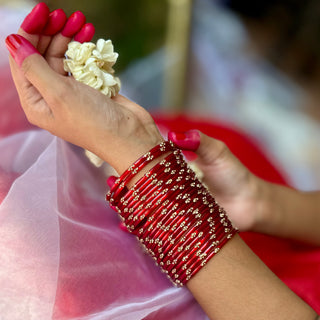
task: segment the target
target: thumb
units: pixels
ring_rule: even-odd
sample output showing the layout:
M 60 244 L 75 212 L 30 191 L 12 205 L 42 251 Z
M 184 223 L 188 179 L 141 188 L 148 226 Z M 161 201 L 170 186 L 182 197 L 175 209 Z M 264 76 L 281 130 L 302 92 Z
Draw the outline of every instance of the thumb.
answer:
M 58 83 L 60 83 L 60 76 L 49 66 L 47 62 L 30 42 L 20 35 L 13 34 L 6 37 L 6 45 L 12 57 L 16 61 L 16 66 L 13 67 L 15 75 L 16 84 L 18 88 L 23 86 L 26 78 L 30 83 L 36 87 L 36 88 L 44 98 L 48 91 L 48 90 L 52 91 L 53 87 Z M 23 76 L 21 76 L 21 72 L 18 71 L 20 70 L 23 72 Z
M 204 134 L 197 130 L 190 130 L 185 132 L 169 132 L 168 137 L 176 146 L 183 150 L 187 151 L 191 151 L 196 153 L 200 162 L 204 165 L 208 165 L 212 164 L 221 158 L 225 158 L 228 154 L 232 155 L 226 145 L 221 141 L 210 137 Z

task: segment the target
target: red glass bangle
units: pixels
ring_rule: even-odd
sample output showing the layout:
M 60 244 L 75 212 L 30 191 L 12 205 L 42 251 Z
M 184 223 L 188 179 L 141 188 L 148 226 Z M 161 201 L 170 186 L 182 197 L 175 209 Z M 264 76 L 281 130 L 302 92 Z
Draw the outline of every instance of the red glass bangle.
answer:
M 167 244 L 166 245 L 165 247 L 161 247 L 161 252 L 165 255 L 166 255 L 177 246 L 177 242 L 187 231 L 186 229 L 192 227 L 190 226 L 194 225 L 194 221 L 188 221 L 189 217 L 187 219 L 184 217 L 179 217 L 181 222 L 182 219 L 185 223 L 182 228 L 177 228 L 170 233 L 166 230 L 160 229 L 160 234 L 156 237 L 154 238 L 158 239 L 162 239 L 165 240 Z M 168 241 L 170 236 L 171 236 L 174 235 L 174 237 L 175 241 Z
M 142 189 L 144 191 L 145 184 L 151 180 L 149 179 L 154 179 L 158 177 L 160 172 L 164 166 L 166 169 L 166 165 L 175 159 L 175 154 L 171 153 L 155 166 L 146 174 L 135 184 L 133 188 L 131 188 L 125 196 L 124 201 L 130 197 L 134 192 L 139 192 L 139 189 Z
M 218 253 L 220 250 L 226 243 L 229 240 L 237 233 L 237 229 L 233 229 L 232 231 L 223 238 L 215 248 L 213 251 L 210 247 L 204 253 L 208 254 L 207 255 L 205 259 L 201 260 L 197 259 L 197 263 L 189 265 L 191 266 L 188 268 L 193 270 L 191 274 L 184 276 L 186 277 L 181 278 L 181 282 L 184 284 L 200 271 L 214 255 Z
M 132 212 L 136 207 L 133 206 L 133 201 L 138 201 L 145 202 L 150 195 L 146 194 L 150 189 L 154 190 L 158 189 L 157 186 L 159 187 L 159 183 L 161 180 L 157 181 L 156 185 L 151 181 L 155 181 L 154 178 L 156 175 L 159 180 L 165 173 L 159 171 L 157 175 L 153 172 L 155 171 L 155 166 L 149 173 L 151 174 L 146 175 L 140 179 L 136 185 L 125 195 L 120 200 L 123 205 L 129 206 Z M 160 164 L 158 164 L 156 169 L 162 170 L 161 165 L 165 166 L 168 162 L 168 160 L 172 160 L 172 155 L 168 155 Z M 125 218 L 130 215 L 129 210 L 124 209 L 123 212 L 128 214 L 121 215 Z M 139 195 L 138 188 L 142 188 L 143 192 Z M 141 206 L 142 202 L 138 205 Z M 167 182 L 166 185 L 167 188 Z M 134 194 L 134 199 L 133 197 Z
M 203 240 L 208 233 L 209 235 L 210 227 L 207 226 L 206 229 L 201 229 L 193 232 L 194 236 L 195 237 L 190 237 L 186 239 L 183 243 L 177 244 L 176 250 L 172 250 L 175 252 L 172 256 L 173 261 L 174 260 L 181 261 L 182 257 L 186 255 L 187 254 L 192 256 L 195 251 L 200 250 L 200 246 L 202 246 L 203 242 Z M 198 247 L 198 243 L 200 242 L 199 249 Z M 171 268 L 170 270 L 167 270 L 170 272 Z
M 175 149 L 173 143 L 166 141 L 156 146 L 147 153 L 141 157 L 122 174 L 120 178 L 116 180 L 113 186 L 109 192 L 107 196 L 107 200 L 113 205 L 114 198 L 118 196 L 121 191 L 129 181 L 149 163 L 162 155 Z
M 161 225 L 164 220 L 172 220 L 172 216 L 174 215 L 161 214 L 164 210 L 160 207 L 154 214 L 156 217 L 157 218 L 153 220 L 151 224 L 151 226 L 153 229 L 155 225 L 159 223 L 161 223 Z M 174 212 L 178 215 L 177 211 L 178 212 L 182 210 L 179 210 L 179 206 L 178 202 L 174 201 L 172 201 L 167 209 L 170 208 L 170 210 L 174 210 Z M 180 191 L 176 190 L 171 193 L 172 197 L 173 199 L 175 195 Z M 168 196 L 164 197 L 167 198 L 167 197 Z M 165 211 L 166 213 L 167 211 L 167 210 Z M 149 231 L 148 229 L 147 231 Z
M 163 142 L 162 147 L 158 146 L 136 161 L 115 183 L 108 194 L 107 199 L 118 209 L 125 223 L 132 233 L 136 235 L 145 248 L 175 283 L 180 285 L 184 284 L 201 269 L 204 264 L 211 259 L 236 231 L 227 217 L 224 210 L 220 208 L 205 186 L 197 179 L 194 173 L 186 164 L 180 151 L 174 149 L 170 143 L 166 148 Z M 164 159 L 160 161 L 129 190 L 125 190 L 126 185 L 148 162 L 153 161 L 157 156 L 170 152 Z

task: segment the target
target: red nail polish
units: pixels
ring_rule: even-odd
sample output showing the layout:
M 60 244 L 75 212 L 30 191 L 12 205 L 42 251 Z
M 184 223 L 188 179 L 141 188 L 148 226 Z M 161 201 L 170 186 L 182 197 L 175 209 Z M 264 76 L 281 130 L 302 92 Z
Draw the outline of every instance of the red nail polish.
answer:
M 62 33 L 63 36 L 68 37 L 73 37 L 82 27 L 85 23 L 86 19 L 84 15 L 81 11 L 76 11 L 78 12 L 74 12 L 69 18 L 66 24 L 61 33 Z
M 198 157 L 198 156 L 194 151 L 186 150 L 182 150 L 182 152 L 185 158 L 189 161 L 195 161 Z
M 48 7 L 45 3 L 41 2 L 42 3 L 37 4 L 30 13 L 26 17 L 21 25 L 21 28 L 26 32 L 30 34 L 37 34 L 41 32 L 45 26 L 47 22 L 48 18 L 50 12 Z
M 107 178 L 107 183 L 110 188 L 112 188 L 114 184 L 117 179 L 117 177 L 111 175 L 111 176 Z
M 190 130 L 183 133 L 179 132 L 169 132 L 168 135 L 168 139 L 172 141 L 176 145 L 180 148 L 184 150 L 195 151 L 197 150 L 200 144 L 200 135 L 199 131 L 195 130 Z
M 74 40 L 79 42 L 82 43 L 91 41 L 92 37 L 93 38 L 95 31 L 95 29 L 92 23 L 86 23 L 81 29 L 74 37 Z
M 181 132 L 175 132 L 175 139 L 178 140 L 185 140 L 187 137 L 185 133 Z
M 43 31 L 44 36 L 45 35 L 49 35 L 50 36 L 55 34 L 59 32 L 64 26 L 67 20 L 67 17 L 65 13 L 62 9 L 58 9 L 53 11 L 49 14 L 49 17 L 46 25 Z
M 13 35 L 9 35 L 6 39 L 6 44 L 7 48 L 19 67 L 21 66 L 25 58 L 26 58 L 30 55 L 35 53 L 39 54 L 39 53 L 36 49 L 31 43 L 21 36 L 20 35 L 12 34 Z
M 130 233 L 127 228 L 124 224 L 125 223 L 120 223 L 119 226 L 120 229 L 125 232 Z

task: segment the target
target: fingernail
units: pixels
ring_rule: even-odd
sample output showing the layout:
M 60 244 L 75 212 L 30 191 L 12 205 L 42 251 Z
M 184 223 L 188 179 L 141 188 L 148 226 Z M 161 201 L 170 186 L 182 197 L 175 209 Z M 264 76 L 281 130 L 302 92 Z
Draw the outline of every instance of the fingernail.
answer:
M 106 181 L 109 187 L 112 188 L 114 186 L 115 182 L 118 178 L 119 177 L 111 176 L 106 180 L 108 181 Z M 128 188 L 125 186 L 121 192 L 120 194 L 126 194 L 128 192 Z
M 92 23 L 86 23 L 81 29 L 74 37 L 74 40 L 79 42 L 82 43 L 91 41 L 92 37 L 93 38 L 95 31 L 95 29 Z
M 184 156 L 187 160 L 188 161 L 194 161 L 199 158 L 198 157 L 198 156 L 194 151 L 186 150 L 182 150 L 182 152 Z
M 45 35 L 49 35 L 50 36 L 55 34 L 59 32 L 64 26 L 67 20 L 67 17 L 65 13 L 62 9 L 59 9 L 52 11 L 49 15 L 47 23 L 43 31 L 44 36 Z
M 30 34 L 37 34 L 41 32 L 45 26 L 48 20 L 49 12 L 50 12 L 48 7 L 45 3 L 41 2 L 42 3 L 37 4 L 32 10 L 26 17 L 21 25 L 21 28 L 26 32 Z
M 129 233 L 130 233 L 127 228 L 122 221 L 119 225 L 119 228 L 123 231 Z
M 200 144 L 200 134 L 198 130 L 188 130 L 190 131 L 182 132 L 172 132 L 172 131 L 168 133 L 168 139 L 172 141 L 175 145 L 184 150 L 195 151 L 197 150 Z
M 7 37 L 5 41 L 6 43 L 7 48 L 19 67 L 21 66 L 25 58 L 26 58 L 30 55 L 35 53 L 39 54 L 39 53 L 33 45 L 23 37 L 19 35 L 13 34 Z
M 61 33 L 62 33 L 63 36 L 68 37 L 73 37 L 82 27 L 85 23 L 86 19 L 84 15 L 81 11 L 76 11 L 71 15 L 67 21 L 67 22 Z
M 110 175 L 107 179 L 107 183 L 110 188 L 112 188 L 114 184 L 117 179 L 117 177 L 111 175 L 111 177 Z

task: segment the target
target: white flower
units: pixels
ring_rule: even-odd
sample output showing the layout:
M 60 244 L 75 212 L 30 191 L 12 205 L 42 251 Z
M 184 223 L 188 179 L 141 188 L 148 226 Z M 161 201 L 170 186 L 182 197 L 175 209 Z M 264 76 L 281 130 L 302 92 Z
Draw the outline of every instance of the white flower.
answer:
M 104 72 L 104 84 L 100 91 L 109 97 L 113 97 L 114 96 L 119 92 L 121 85 L 120 79 L 117 77 L 110 77 L 110 74 Z
M 95 48 L 96 47 L 94 43 L 87 42 L 82 44 L 76 41 L 71 41 L 68 46 L 68 50 L 66 52 L 67 57 L 72 60 L 76 63 L 79 64 L 84 64 L 88 58 L 92 55 L 92 52 Z
M 101 70 L 99 68 L 95 68 L 91 65 L 85 66 L 68 63 L 67 65 L 69 70 L 65 70 L 72 73 L 74 78 L 78 81 L 85 84 L 90 86 L 95 89 L 100 90 L 104 82 Z
M 68 49 L 66 53 L 67 59 L 64 60 L 64 67 L 65 71 L 69 72 L 73 75 L 75 79 L 96 89 L 101 91 L 101 92 L 109 97 L 115 96 L 119 91 L 121 86 L 120 79 L 113 76 L 114 71 L 112 67 L 117 62 L 118 55 L 114 50 L 111 40 L 107 40 L 99 39 L 96 45 L 92 43 L 81 43 L 74 41 L 69 43 Z
M 113 72 L 112 66 L 116 63 L 118 57 L 118 53 L 115 53 L 114 50 L 111 40 L 98 39 L 96 46 L 96 49 L 93 50 L 92 55 L 94 57 L 97 59 L 97 62 L 101 68 L 105 69 L 105 70 L 110 73 L 114 73 Z
M 114 71 L 112 67 L 117 62 L 118 55 L 114 50 L 111 40 L 98 39 L 96 46 L 94 43 L 81 43 L 74 41 L 69 43 L 66 53 L 66 58 L 64 61 L 64 70 L 71 73 L 76 80 L 98 90 L 110 98 L 117 95 L 120 90 L 121 84 L 119 77 L 114 77 Z M 89 151 L 86 151 L 86 155 L 95 166 L 100 166 L 104 161 Z

